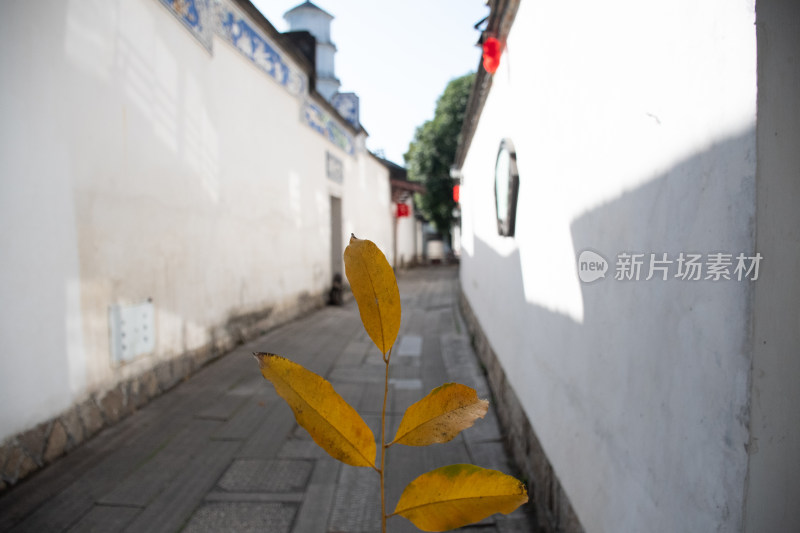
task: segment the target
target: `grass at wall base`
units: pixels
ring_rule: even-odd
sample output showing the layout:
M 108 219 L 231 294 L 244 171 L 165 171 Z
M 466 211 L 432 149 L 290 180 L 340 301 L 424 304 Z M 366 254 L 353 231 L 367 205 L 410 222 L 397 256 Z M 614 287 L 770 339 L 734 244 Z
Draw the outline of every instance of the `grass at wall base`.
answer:
M 436 388 L 406 409 L 393 440 L 386 441 L 386 411 L 391 352 L 399 331 L 401 316 L 400 296 L 394 272 L 381 251 L 373 242 L 352 237 L 344 253 L 345 271 L 358 306 L 362 322 L 368 334 L 379 350 L 385 364 L 384 394 L 381 421 L 381 437 L 378 445 L 371 430 L 354 408 L 347 403 L 324 378 L 281 356 L 265 353 L 255 353 L 263 375 L 292 409 L 298 424 L 307 430 L 315 442 L 334 458 L 349 465 L 374 469 L 380 488 L 382 533 L 386 532 L 388 517 L 403 516 L 423 531 L 446 531 L 477 522 L 497 512 L 508 514 L 529 500 L 524 483 L 504 473 L 468 464 L 458 464 L 441 467 L 421 475 L 405 488 L 392 514 L 385 511 L 386 450 L 394 445 L 423 446 L 447 442 L 485 416 L 489 401 L 479 399 L 475 390 L 462 384 L 448 383 Z

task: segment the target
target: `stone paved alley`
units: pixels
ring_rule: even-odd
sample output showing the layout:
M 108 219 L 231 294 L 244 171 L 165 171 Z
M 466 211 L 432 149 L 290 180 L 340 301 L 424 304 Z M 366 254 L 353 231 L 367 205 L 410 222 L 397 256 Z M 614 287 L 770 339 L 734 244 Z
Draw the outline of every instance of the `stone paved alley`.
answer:
M 249 532 L 371 532 L 380 531 L 380 507 L 377 475 L 372 469 L 345 466 L 327 456 L 295 422 L 290 409 L 263 378 L 251 353 L 261 350 L 281 354 L 326 377 L 378 434 L 383 390 L 383 365 L 380 355 L 363 330 L 354 300 L 344 306 L 325 308 L 272 331 L 222 357 L 133 414 L 0 497 L 0 531 L 61 532 Z M 491 396 L 457 307 L 457 269 L 451 266 L 404 271 L 399 277 L 404 317 L 391 364 L 387 427 L 391 436 L 406 407 L 440 384 L 452 380 L 474 387 L 483 399 Z M 487 416 L 449 443 L 422 448 L 394 446 L 387 451 L 387 510 L 392 510 L 406 484 L 424 472 L 443 465 L 463 462 L 514 473 L 505 453 L 495 413 L 491 408 Z M 531 531 L 527 504 L 508 516 L 497 515 L 464 530 L 479 533 Z M 418 531 L 404 518 L 394 517 L 388 521 L 389 532 Z

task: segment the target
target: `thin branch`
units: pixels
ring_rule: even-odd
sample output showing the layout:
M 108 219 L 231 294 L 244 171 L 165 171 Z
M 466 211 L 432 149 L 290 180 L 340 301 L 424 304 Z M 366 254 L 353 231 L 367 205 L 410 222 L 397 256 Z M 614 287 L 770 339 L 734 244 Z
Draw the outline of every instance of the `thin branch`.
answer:
M 389 374 L 389 362 L 391 355 L 392 349 L 391 347 L 388 353 L 384 358 L 386 367 L 385 371 L 384 394 L 381 421 L 381 462 L 380 473 L 381 510 L 382 522 L 382 533 L 386 533 L 386 524 L 385 487 L 385 452 L 387 447 L 385 438 L 386 422 L 386 407 L 388 394 Z

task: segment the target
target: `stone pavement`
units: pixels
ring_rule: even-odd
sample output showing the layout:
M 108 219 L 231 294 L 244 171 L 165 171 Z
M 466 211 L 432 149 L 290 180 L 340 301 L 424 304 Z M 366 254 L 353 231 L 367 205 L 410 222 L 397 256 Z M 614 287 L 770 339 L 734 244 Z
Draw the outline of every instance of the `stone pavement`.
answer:
M 0 496 L 0 532 L 187 532 L 351 533 L 380 531 L 379 477 L 373 469 L 344 466 L 324 453 L 296 423 L 289 408 L 260 373 L 252 352 L 265 351 L 283 355 L 326 377 L 338 391 L 362 415 L 379 439 L 384 366 L 379 353 L 362 328 L 355 302 L 351 299 L 344 307 L 327 307 L 279 328 L 217 360 L 121 422 Z M 390 399 L 387 409 L 387 432 L 390 439 L 406 407 L 443 382 L 454 381 L 474 387 L 482 399 L 491 397 L 457 307 L 457 269 L 452 266 L 410 270 L 398 276 L 403 308 L 401 331 L 390 364 Z M 387 449 L 387 510 L 391 512 L 406 484 L 422 473 L 446 464 L 471 463 L 515 474 L 505 455 L 496 416 L 492 408 L 486 416 L 451 442 L 422 448 L 397 445 Z M 533 532 L 529 516 L 530 502 L 508 516 L 498 515 L 463 529 L 474 533 Z M 402 516 L 388 520 L 388 530 L 397 533 L 418 530 Z

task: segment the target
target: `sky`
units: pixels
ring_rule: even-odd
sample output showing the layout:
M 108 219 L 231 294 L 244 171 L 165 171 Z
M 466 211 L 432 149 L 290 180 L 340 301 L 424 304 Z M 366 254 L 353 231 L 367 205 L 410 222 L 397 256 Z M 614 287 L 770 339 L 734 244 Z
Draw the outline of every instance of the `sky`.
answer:
M 417 127 L 433 117 L 436 101 L 450 80 L 476 70 L 480 61 L 481 51 L 476 45 L 480 33 L 472 27 L 490 12 L 484 0 L 311 0 L 314 4 L 334 16 L 331 27 L 331 39 L 336 46 L 335 71 L 341 83 L 340 92 L 354 92 L 360 97 L 360 120 L 368 135 L 367 146 L 372 152 L 382 150 L 386 158 L 404 166 L 403 155 L 407 150 Z M 283 14 L 304 0 L 250 0 L 280 32 L 289 30 Z

